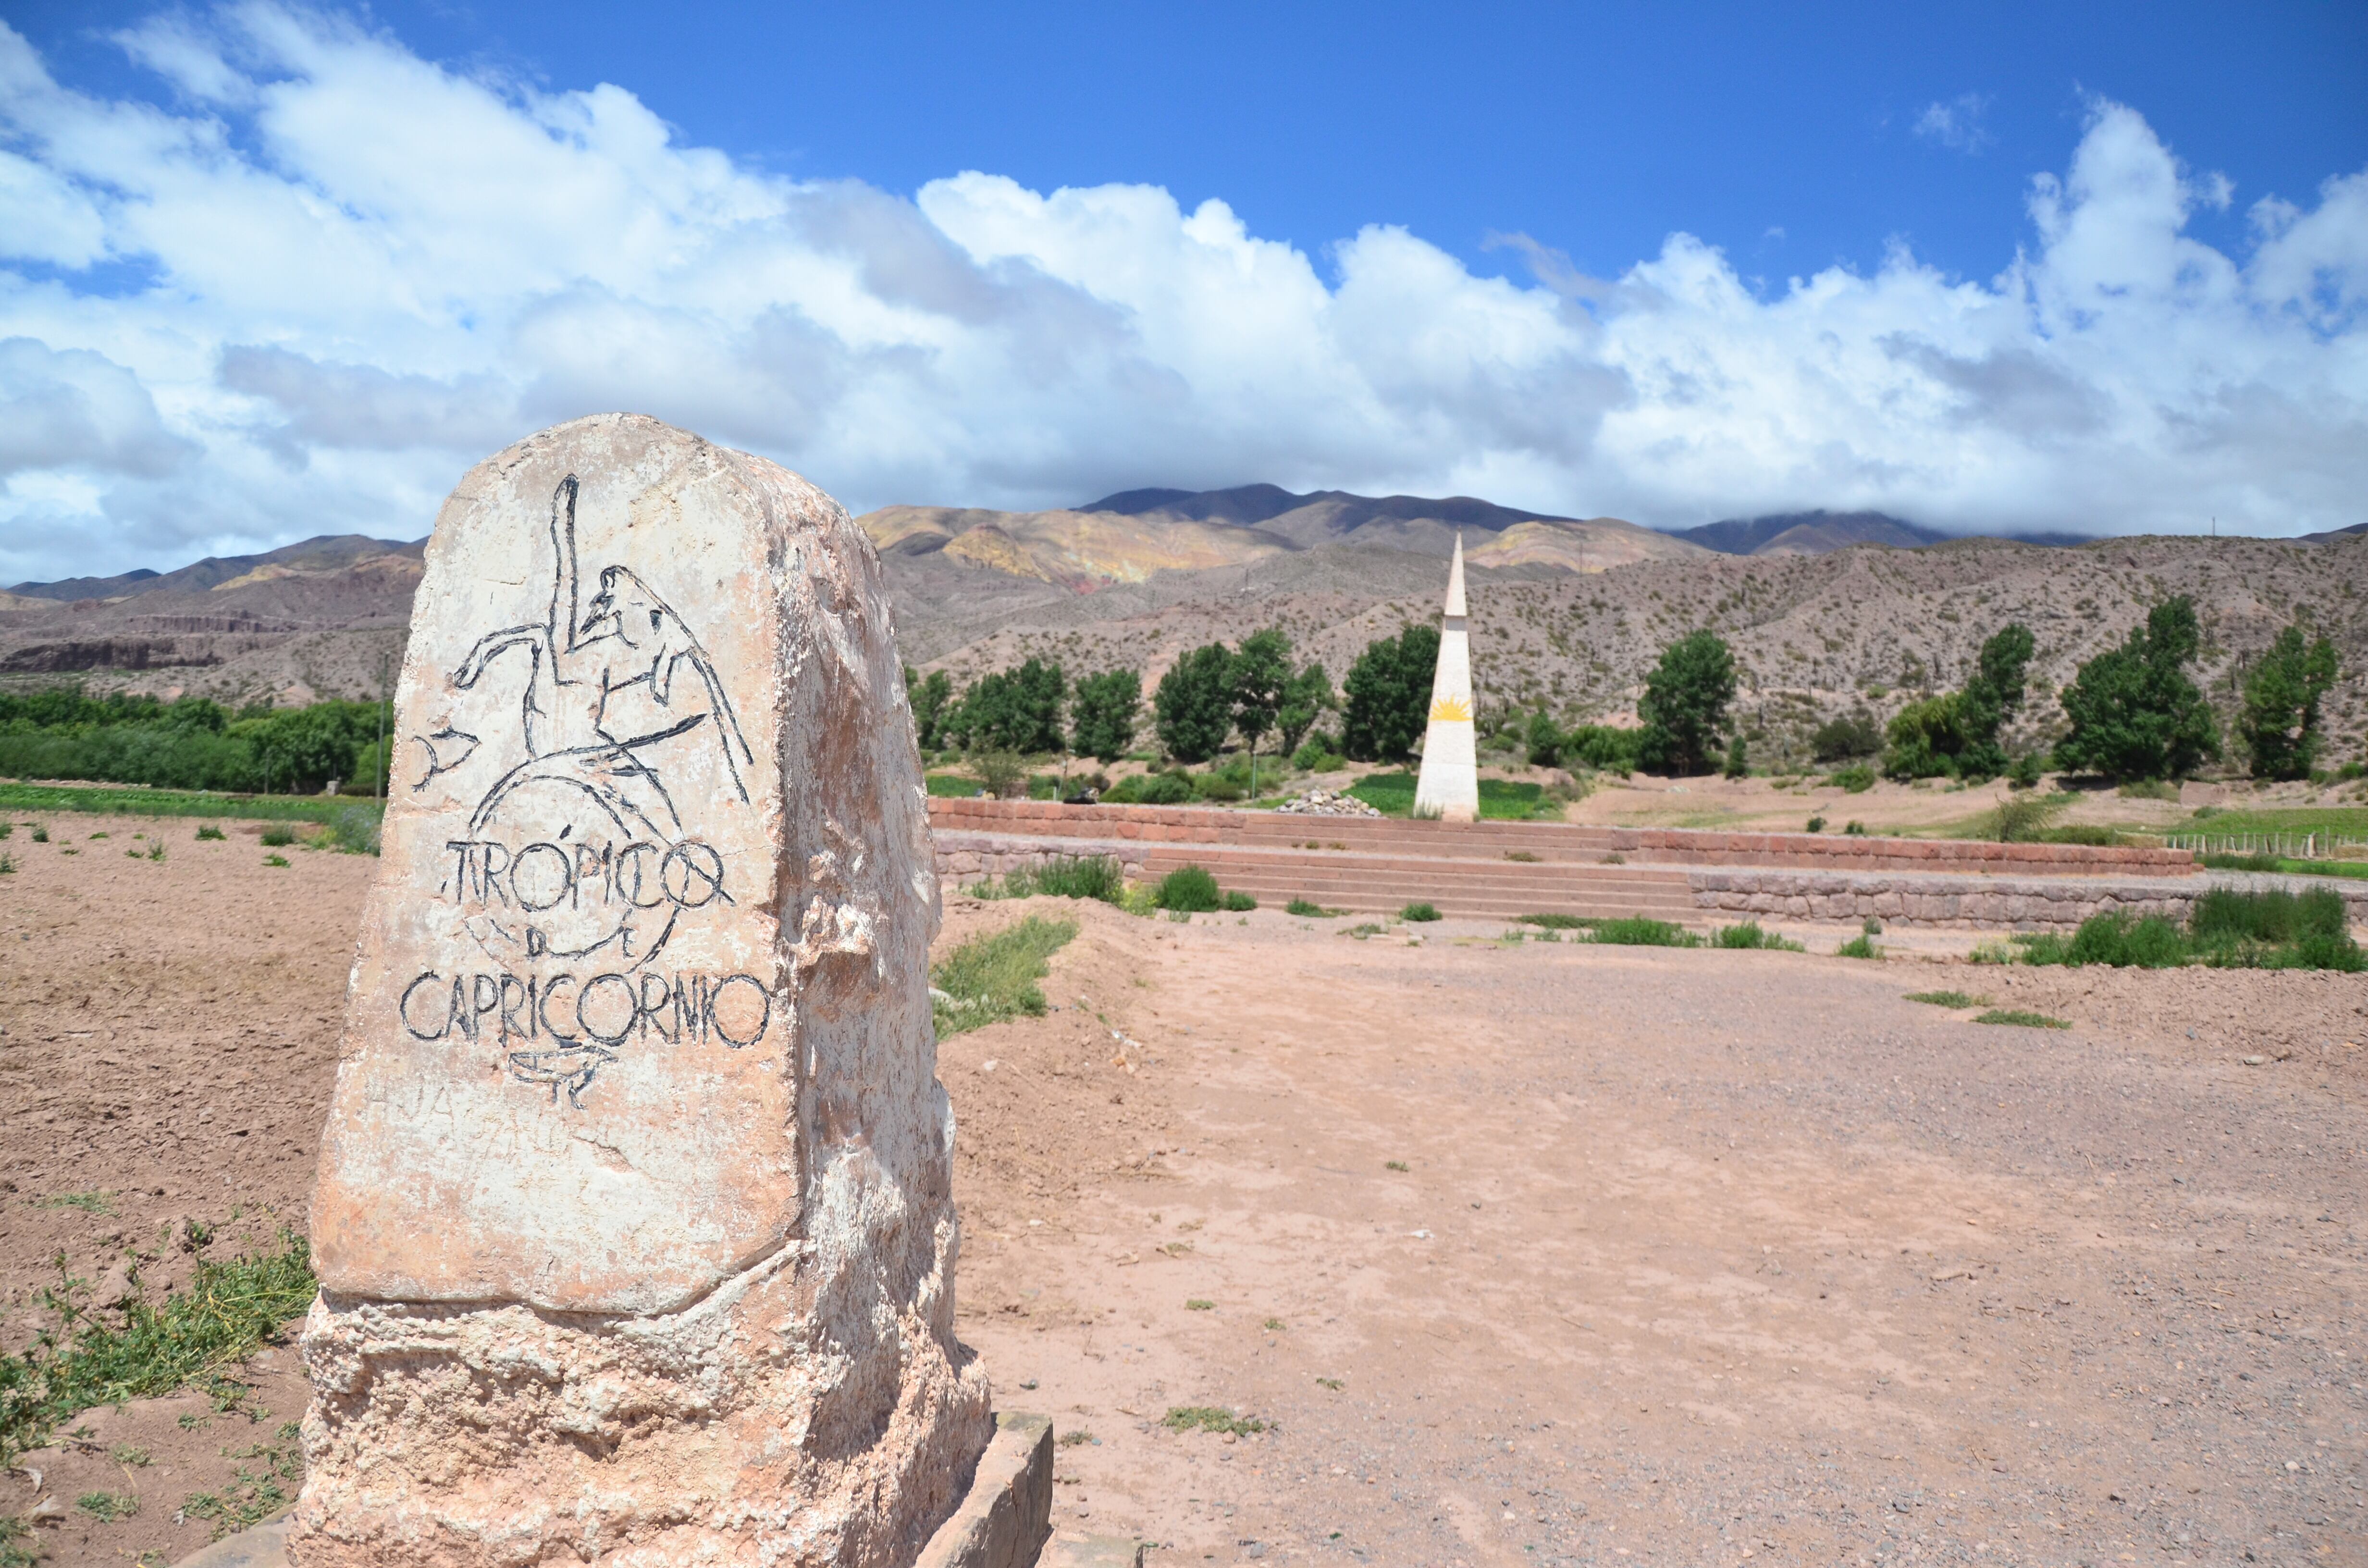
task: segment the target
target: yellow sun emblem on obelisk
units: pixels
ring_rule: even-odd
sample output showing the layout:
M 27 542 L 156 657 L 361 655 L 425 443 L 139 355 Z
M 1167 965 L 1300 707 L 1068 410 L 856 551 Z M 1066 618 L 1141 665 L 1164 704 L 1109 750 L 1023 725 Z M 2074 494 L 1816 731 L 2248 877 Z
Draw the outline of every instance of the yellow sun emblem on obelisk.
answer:
M 1429 717 L 1431 722 L 1472 722 L 1472 713 L 1470 704 L 1461 697 L 1448 696 L 1435 700 L 1430 709 Z

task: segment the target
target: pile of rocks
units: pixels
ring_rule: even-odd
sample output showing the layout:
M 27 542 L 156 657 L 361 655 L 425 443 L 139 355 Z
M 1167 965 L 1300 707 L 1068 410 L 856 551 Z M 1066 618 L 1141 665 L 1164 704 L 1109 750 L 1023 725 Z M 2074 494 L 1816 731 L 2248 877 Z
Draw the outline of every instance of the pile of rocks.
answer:
M 1383 813 L 1367 801 L 1349 794 L 1333 792 L 1318 789 L 1307 791 L 1292 799 L 1275 809 L 1281 813 L 1344 817 L 1381 817 Z

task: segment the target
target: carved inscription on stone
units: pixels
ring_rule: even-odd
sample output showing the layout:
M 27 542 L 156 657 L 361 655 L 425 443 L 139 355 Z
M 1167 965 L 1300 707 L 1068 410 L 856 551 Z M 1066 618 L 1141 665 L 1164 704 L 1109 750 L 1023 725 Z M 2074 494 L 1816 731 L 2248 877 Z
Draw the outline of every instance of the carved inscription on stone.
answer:
M 551 1306 L 641 1311 L 685 1300 L 781 1243 L 796 1214 L 793 1011 L 777 960 L 778 619 L 759 504 L 718 449 L 624 442 L 590 463 L 561 443 L 525 443 L 522 460 L 475 472 L 447 506 L 430 547 L 397 703 L 398 751 L 381 878 L 369 909 L 322 1182 L 321 1268 L 331 1288 L 407 1301 L 512 1297 Z

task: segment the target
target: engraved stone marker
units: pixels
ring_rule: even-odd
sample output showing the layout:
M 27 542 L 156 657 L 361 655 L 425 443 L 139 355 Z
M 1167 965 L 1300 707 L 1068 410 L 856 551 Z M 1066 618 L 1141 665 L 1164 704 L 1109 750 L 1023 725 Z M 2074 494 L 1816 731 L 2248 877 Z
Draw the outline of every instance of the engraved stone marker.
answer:
M 840 506 L 795 474 L 642 416 L 601 415 L 543 431 L 476 467 L 444 505 L 428 548 L 398 693 L 382 865 L 365 910 L 312 1223 L 322 1294 L 307 1327 L 309 1475 L 290 1542 L 300 1564 L 905 1562 L 952 1506 L 991 1433 L 985 1377 L 952 1337 L 951 1114 L 935 1073 L 926 966 L 939 912 L 923 793 L 876 558 Z

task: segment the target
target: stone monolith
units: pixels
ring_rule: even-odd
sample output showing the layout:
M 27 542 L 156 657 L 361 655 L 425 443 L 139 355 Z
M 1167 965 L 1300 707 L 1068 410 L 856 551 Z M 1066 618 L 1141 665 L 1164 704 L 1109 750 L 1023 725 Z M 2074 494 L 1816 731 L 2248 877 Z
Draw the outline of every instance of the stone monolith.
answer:
M 1415 802 L 1415 812 L 1453 822 L 1474 822 L 1478 807 L 1475 725 L 1467 634 L 1463 561 L 1459 534 L 1454 543 Z
M 939 910 L 920 777 L 877 560 L 841 506 L 794 473 L 644 417 L 612 414 L 542 431 L 472 470 L 437 517 L 398 689 L 382 862 L 366 906 L 311 1223 L 321 1292 L 306 1327 L 308 1475 L 289 1544 L 302 1568 L 417 1565 L 903 1564 L 954 1506 L 993 1431 L 985 1375 L 953 1337 L 952 1115 L 936 1074 L 926 964 Z

